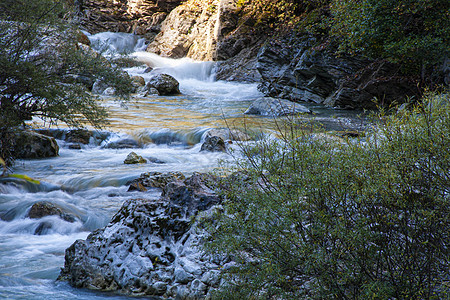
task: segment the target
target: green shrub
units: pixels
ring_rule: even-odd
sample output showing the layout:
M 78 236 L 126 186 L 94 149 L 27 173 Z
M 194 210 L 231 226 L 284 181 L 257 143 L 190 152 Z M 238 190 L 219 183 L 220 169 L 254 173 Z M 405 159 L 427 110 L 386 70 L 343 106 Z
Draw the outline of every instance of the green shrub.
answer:
M 449 55 L 450 17 L 450 2 L 445 0 L 428 0 L 424 1 L 408 0 L 395 1 L 387 0 L 334 0 L 331 6 L 332 17 L 332 34 L 337 37 L 341 51 L 363 54 L 373 58 L 385 58 L 393 62 L 401 64 L 405 72 L 425 76 L 439 68 L 445 58 Z
M 107 124 L 107 112 L 90 93 L 90 88 L 96 79 L 102 79 L 116 89 L 116 94 L 125 99 L 131 91 L 132 86 L 129 78 L 118 68 L 113 66 L 99 55 L 78 45 L 77 37 L 79 33 L 76 29 L 67 2 L 51 0 L 2 0 L 0 4 L 0 156 L 10 163 L 11 151 L 12 128 L 20 125 L 34 117 L 40 118 L 49 123 L 62 122 L 74 127 L 83 126 L 87 123 L 97 127 Z M 85 81 L 90 82 L 90 86 Z
M 243 146 L 244 159 L 238 161 L 237 168 L 240 172 L 224 180 L 221 191 L 226 198 L 223 212 L 217 215 L 217 221 L 207 227 L 210 233 L 207 251 L 229 255 L 237 264 L 223 272 L 228 285 L 214 296 L 219 299 L 297 299 L 305 297 L 347 299 L 441 299 L 450 292 L 450 251 L 450 99 L 448 94 L 427 94 L 422 103 L 411 110 L 402 109 L 393 115 L 381 115 L 377 127 L 363 139 L 341 140 L 307 132 L 299 133 L 294 123 L 289 131 L 283 132 L 281 141 L 266 140 L 255 146 Z

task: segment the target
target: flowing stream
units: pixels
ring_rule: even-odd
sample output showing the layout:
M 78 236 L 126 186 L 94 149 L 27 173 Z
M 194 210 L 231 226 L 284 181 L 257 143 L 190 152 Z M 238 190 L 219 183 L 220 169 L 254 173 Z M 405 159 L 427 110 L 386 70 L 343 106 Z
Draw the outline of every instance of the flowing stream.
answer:
M 255 84 L 214 81 L 214 64 L 210 62 L 196 62 L 188 59 L 172 60 L 144 52 L 146 42 L 132 35 L 124 34 L 101 33 L 89 38 L 97 48 L 102 47 L 106 56 L 116 52 L 129 52 L 137 60 L 152 67 L 153 71 L 146 73 L 147 66 L 134 67 L 125 70 L 131 75 L 139 75 L 147 80 L 156 73 L 169 73 L 179 81 L 182 95 L 167 97 L 154 96 L 133 98 L 124 107 L 114 99 L 105 97 L 104 104 L 111 111 L 111 122 L 108 139 L 101 142 L 92 141 L 78 150 L 69 148 L 69 144 L 59 139 L 60 155 L 54 158 L 34 160 L 18 160 L 13 170 L 16 174 L 25 174 L 42 182 L 35 184 L 21 180 L 0 181 L 0 299 L 128 299 L 127 297 L 71 288 L 67 283 L 55 281 L 64 263 L 64 251 L 77 239 L 85 239 L 90 232 L 106 225 L 125 200 L 138 197 L 155 198 L 159 196 L 159 191 L 139 192 L 128 192 L 126 183 L 144 172 L 153 171 L 163 172 L 178 171 L 188 175 L 195 171 L 206 172 L 218 167 L 218 159 L 230 159 L 229 155 L 222 153 L 207 153 L 199 151 L 204 133 L 211 128 L 232 127 L 275 128 L 272 118 L 242 116 L 253 99 L 261 96 Z M 48 216 L 38 219 L 32 219 L 26 216 L 32 205 L 39 201 L 49 201 L 75 217 L 79 220 L 72 223 L 55 216 Z M 107 143 L 130 138 L 142 147 L 137 149 L 111 149 L 104 147 Z M 127 165 L 122 162 L 131 150 L 150 160 L 147 164 Z M 352 119 L 345 112 L 332 111 L 315 106 L 314 110 L 325 112 L 325 119 L 336 119 L 330 114 L 338 114 L 344 123 Z

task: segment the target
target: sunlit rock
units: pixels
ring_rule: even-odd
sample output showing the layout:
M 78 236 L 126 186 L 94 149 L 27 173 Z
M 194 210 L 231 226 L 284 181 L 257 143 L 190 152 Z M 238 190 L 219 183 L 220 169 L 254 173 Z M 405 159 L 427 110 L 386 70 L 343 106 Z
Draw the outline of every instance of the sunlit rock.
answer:
M 214 60 L 216 53 L 217 42 L 228 33 L 235 29 L 236 21 L 236 0 L 223 0 L 203 1 L 189 0 L 172 10 L 161 25 L 161 31 L 147 49 L 147 51 L 173 58 L 189 57 L 198 60 Z
M 127 156 L 125 160 L 124 159 L 124 164 L 136 164 L 147 163 L 147 160 L 141 156 L 137 154 L 134 152 L 130 152 Z

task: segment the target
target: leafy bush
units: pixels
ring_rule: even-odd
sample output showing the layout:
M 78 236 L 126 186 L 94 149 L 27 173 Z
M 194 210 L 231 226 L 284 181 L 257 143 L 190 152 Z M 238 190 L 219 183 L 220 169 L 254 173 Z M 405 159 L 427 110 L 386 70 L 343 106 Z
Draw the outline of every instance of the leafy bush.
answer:
M 287 26 L 292 26 L 298 23 L 301 17 L 306 17 L 307 13 L 328 4 L 331 0 L 311 0 L 307 1 L 287 0 L 274 1 L 270 0 L 239 0 L 237 3 L 239 7 L 244 8 L 248 12 L 246 17 L 254 19 L 259 26 L 280 30 Z
M 450 20 L 450 2 L 443 0 L 428 0 L 424 1 L 408 0 L 395 1 L 387 0 L 334 0 L 331 6 L 331 11 L 333 15 L 332 26 L 332 32 L 339 40 L 341 50 L 359 53 L 375 58 L 386 58 L 393 62 L 402 64 L 406 72 L 424 76 L 433 71 L 433 67 L 439 66 L 449 54 Z
M 217 221 L 209 225 L 210 239 L 207 244 L 207 251 L 228 255 L 236 264 L 223 271 L 228 285 L 214 296 L 219 299 L 297 299 L 307 297 L 315 298 L 360 299 L 441 299 L 450 292 L 450 152 L 450 98 L 448 94 L 435 95 L 427 94 L 422 103 L 411 110 L 401 109 L 394 115 L 381 115 L 376 129 L 364 138 L 352 140 L 340 140 L 300 130 L 294 123 L 280 141 L 267 140 L 255 146 L 242 147 L 246 158 L 239 161 L 237 167 L 240 171 L 224 180 L 222 191 L 226 199 L 223 212 L 217 215 Z
M 95 126 L 100 126 L 106 123 L 106 110 L 98 105 L 97 101 L 89 92 L 90 87 L 96 78 L 101 78 L 115 88 L 117 93 L 125 99 L 132 89 L 129 78 L 98 55 L 78 44 L 77 37 L 79 33 L 75 30 L 70 10 L 65 1 L 43 0 L 26 0 L 22 1 L 2 0 L 0 4 L 0 148 L 0 157 L 10 159 L 11 129 L 34 117 L 43 119 L 51 123 L 61 122 L 77 127 L 89 123 Z

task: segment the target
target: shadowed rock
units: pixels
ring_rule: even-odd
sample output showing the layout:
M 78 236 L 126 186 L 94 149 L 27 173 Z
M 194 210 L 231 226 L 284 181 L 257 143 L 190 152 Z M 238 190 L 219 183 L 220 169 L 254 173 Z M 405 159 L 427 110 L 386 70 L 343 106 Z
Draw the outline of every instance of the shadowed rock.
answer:
M 146 86 L 146 89 L 149 90 L 152 88 L 156 89 L 159 93 L 159 95 L 176 95 L 180 94 L 179 86 L 179 82 L 173 77 L 167 74 L 160 74 L 155 76 L 150 79 Z
M 217 152 L 226 152 L 226 146 L 224 141 L 221 137 L 215 136 L 206 136 L 205 141 L 202 145 L 200 151 Z

